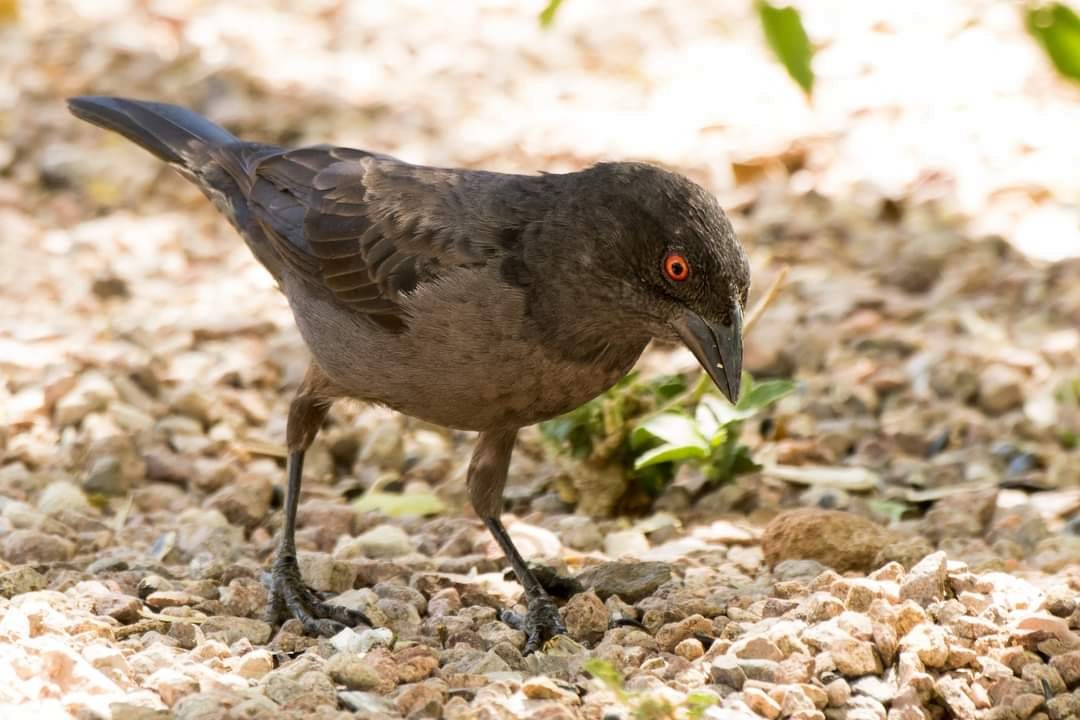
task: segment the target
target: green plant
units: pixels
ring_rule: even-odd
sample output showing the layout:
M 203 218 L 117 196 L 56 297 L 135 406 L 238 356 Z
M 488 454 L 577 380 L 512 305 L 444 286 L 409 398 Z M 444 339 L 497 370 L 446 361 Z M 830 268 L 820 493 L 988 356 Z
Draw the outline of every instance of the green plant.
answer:
M 708 708 L 718 703 L 719 699 L 716 695 L 703 691 L 690 692 L 680 704 L 674 705 L 666 699 L 651 694 L 635 692 L 626 690 L 622 674 L 608 661 L 598 658 L 590 658 L 584 664 L 584 669 L 598 681 L 604 688 L 613 693 L 618 703 L 629 710 L 630 716 L 636 720 L 675 720 L 679 718 L 690 720 L 700 720 Z
M 1025 24 L 1028 31 L 1044 50 L 1059 73 L 1072 80 L 1080 81 L 1080 18 L 1071 8 L 1061 3 L 1056 2 L 1040 5 L 1029 5 L 1025 10 Z
M 743 377 L 744 392 L 736 406 L 710 390 L 709 380 L 703 373 L 692 389 L 679 376 L 663 376 L 647 381 L 631 375 L 604 394 L 570 413 L 540 425 L 541 434 L 559 448 L 593 464 L 618 463 L 649 495 L 658 495 L 671 480 L 680 464 L 691 463 L 700 469 L 711 484 L 722 483 L 739 474 L 757 469 L 748 447 L 739 442 L 743 422 L 793 390 L 794 382 L 779 379 L 755 384 L 748 374 Z
M 814 80 L 814 76 L 811 66 L 813 50 L 798 11 L 792 7 L 777 7 L 763 0 L 756 0 L 755 6 L 767 43 L 792 79 L 800 86 L 807 96 L 811 96 Z
M 799 12 L 793 7 L 772 4 L 766 0 L 754 0 L 754 5 L 766 42 L 788 74 L 810 98 L 815 78 L 812 68 L 813 48 Z M 1067 5 L 1059 2 L 1029 3 L 1023 8 L 1025 25 L 1028 32 L 1042 48 L 1056 69 L 1063 77 L 1080 82 L 1080 16 Z M 549 0 L 538 17 L 543 28 L 551 26 L 563 0 Z

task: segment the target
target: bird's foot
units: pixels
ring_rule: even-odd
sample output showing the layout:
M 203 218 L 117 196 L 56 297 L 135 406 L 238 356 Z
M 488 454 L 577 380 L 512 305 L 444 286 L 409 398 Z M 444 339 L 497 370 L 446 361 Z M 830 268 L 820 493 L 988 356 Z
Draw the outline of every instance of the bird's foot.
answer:
M 502 621 L 509 625 L 526 633 L 526 643 L 523 654 L 527 655 L 541 649 L 548 640 L 557 635 L 566 635 L 566 629 L 554 600 L 546 595 L 528 599 L 528 609 L 524 616 L 509 610 L 504 610 L 501 615 Z
M 268 610 L 268 621 L 272 624 L 277 624 L 285 618 L 294 617 L 301 622 L 306 632 L 319 636 L 331 637 L 347 627 L 362 625 L 372 626 L 370 620 L 360 611 L 327 603 L 312 590 L 304 584 L 295 558 L 286 558 L 276 561 L 271 572 L 270 585 L 270 600 Z
M 554 568 L 546 565 L 530 564 L 528 568 L 533 577 L 537 580 L 547 594 L 553 597 L 565 600 L 585 590 L 584 586 L 575 578 L 559 574 Z M 505 579 L 512 581 L 517 579 L 512 569 L 507 569 L 504 575 Z

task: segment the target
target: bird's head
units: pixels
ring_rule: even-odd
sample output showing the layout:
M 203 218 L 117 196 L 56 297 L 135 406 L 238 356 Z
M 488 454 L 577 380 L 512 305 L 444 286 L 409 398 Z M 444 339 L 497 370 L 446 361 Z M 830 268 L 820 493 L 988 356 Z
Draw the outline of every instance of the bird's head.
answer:
M 618 325 L 626 329 L 639 328 L 655 339 L 680 340 L 686 344 L 724 395 L 733 402 L 738 399 L 742 361 L 742 322 L 750 282 L 749 261 L 721 207 L 710 193 L 687 178 L 650 165 L 638 163 L 602 163 L 582 173 L 582 183 L 573 204 L 598 224 L 595 243 L 585 243 L 585 259 L 594 284 L 603 284 L 622 317 Z

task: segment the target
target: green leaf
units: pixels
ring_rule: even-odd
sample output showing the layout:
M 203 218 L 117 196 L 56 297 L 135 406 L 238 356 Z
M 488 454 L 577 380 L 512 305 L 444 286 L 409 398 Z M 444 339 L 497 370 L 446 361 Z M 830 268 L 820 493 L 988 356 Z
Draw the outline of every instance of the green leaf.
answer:
M 897 522 L 901 520 L 910 507 L 907 503 L 897 500 L 877 499 L 879 500 L 869 500 L 868 505 L 871 511 L 888 519 L 893 522 Z
M 687 711 L 687 717 L 691 720 L 701 720 L 709 707 L 719 704 L 719 698 L 712 693 L 696 690 L 688 694 L 683 704 Z
M 652 417 L 634 428 L 631 434 L 631 445 L 636 448 L 643 447 L 652 437 L 671 445 L 693 447 L 704 451 L 708 450 L 708 443 L 699 431 L 694 421 L 690 418 L 684 415 L 673 413 L 663 413 Z
M 550 0 L 541 12 L 539 16 L 540 25 L 545 28 L 550 27 L 554 20 L 557 12 L 563 0 Z
M 754 384 L 740 399 L 736 407 L 740 410 L 754 412 L 766 407 L 794 391 L 796 386 L 792 380 L 772 380 Z
M 734 454 L 730 467 L 730 472 L 731 476 L 735 476 L 758 471 L 763 467 L 755 462 L 750 455 L 750 449 L 744 445 L 739 445 Z
M 735 422 L 745 420 L 754 414 L 754 410 L 741 409 L 719 396 L 710 394 L 703 396 L 694 414 L 699 418 L 699 423 L 702 427 L 702 432 L 708 437 L 711 433 L 705 432 L 705 427 L 723 427 Z M 706 419 L 709 415 L 712 419 L 711 423 Z
M 441 499 L 432 493 L 406 493 L 402 494 L 377 491 L 369 491 L 354 501 L 353 506 L 358 512 L 378 511 L 389 517 L 422 516 L 439 514 L 445 511 L 445 505 Z
M 1039 6 L 1030 6 L 1026 11 L 1025 23 L 1028 31 L 1043 48 L 1060 74 L 1069 79 L 1080 81 L 1080 17 L 1070 8 L 1063 4 L 1055 2 Z
M 790 76 L 803 90 L 809 96 L 812 92 L 814 76 L 811 66 L 813 51 L 798 11 L 791 7 L 776 7 L 763 0 L 758 0 L 755 4 L 767 42 Z
M 704 459 L 709 456 L 708 446 L 684 445 L 664 444 L 643 452 L 635 461 L 633 469 L 637 470 L 668 462 L 674 462 L 691 459 Z
M 611 662 L 598 658 L 593 657 L 586 660 L 583 664 L 583 669 L 604 685 L 607 689 L 619 694 L 624 693 L 624 682 L 623 677 Z

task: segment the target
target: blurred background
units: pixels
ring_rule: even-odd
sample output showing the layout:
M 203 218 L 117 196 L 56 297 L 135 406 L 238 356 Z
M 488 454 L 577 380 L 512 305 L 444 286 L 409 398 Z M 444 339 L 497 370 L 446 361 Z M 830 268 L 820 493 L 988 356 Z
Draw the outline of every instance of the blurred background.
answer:
M 751 256 L 753 305 L 786 269 L 786 278 L 746 340 L 746 367 L 763 389 L 750 406 L 702 414 L 688 353 L 665 347 L 645 355 L 639 375 L 582 412 L 522 436 L 506 504 L 527 555 L 558 555 L 565 551 L 647 554 L 699 523 L 730 515 L 763 523 L 791 505 L 846 508 L 895 524 L 927 542 L 979 567 L 1060 569 L 1075 560 L 1080 526 L 1080 119 L 1080 21 L 1063 6 L 980 0 L 797 0 L 794 12 L 748 0 L 393 1 L 0 0 L 0 451 L 0 535 L 28 527 L 53 529 L 0 547 L 9 565 L 50 552 L 58 558 L 152 554 L 160 563 L 192 563 L 209 553 L 258 566 L 272 551 L 281 483 L 285 410 L 307 358 L 284 301 L 231 229 L 192 186 L 128 142 L 73 119 L 62 99 L 75 94 L 111 94 L 166 101 L 194 108 L 246 139 L 293 145 L 325 142 L 377 150 L 414 162 L 515 172 L 570 171 L 607 159 L 645 159 L 684 172 L 717 194 Z M 392 515 L 458 517 L 470 439 L 374 409 L 341 403 L 309 456 L 301 546 L 330 553 L 337 542 L 325 500 L 357 499 Z M 481 529 L 448 550 L 447 527 L 407 523 L 430 554 L 494 553 Z M 678 438 L 632 433 L 659 407 L 683 411 L 692 423 Z M 376 522 L 364 514 L 343 529 L 359 532 Z
M 793 11 L 741 0 L 698 2 L 463 2 L 437 9 L 428 2 L 201 2 L 197 0 L 6 0 L 0 4 L 0 213 L 2 224 L 0 339 L 6 477 L 17 500 L 30 501 L 60 473 L 101 507 L 132 497 L 148 510 L 213 500 L 239 474 L 278 480 L 285 405 L 306 358 L 284 302 L 239 240 L 193 187 L 124 140 L 74 121 L 63 106 L 65 96 L 92 93 L 162 99 L 197 109 L 241 136 L 293 146 L 323 142 L 373 149 L 419 163 L 484 167 L 508 172 L 569 171 L 606 159 L 639 159 L 674 167 L 717 193 L 752 257 L 756 301 L 786 267 L 786 280 L 746 342 L 746 367 L 756 379 L 779 379 L 738 416 L 696 428 L 647 478 L 640 457 L 664 438 L 629 441 L 635 421 L 672 399 L 701 424 L 689 378 L 668 378 L 693 366 L 685 350 L 646 354 L 641 379 L 524 441 L 532 448 L 510 504 L 602 515 L 662 507 L 678 512 L 707 496 L 716 512 L 773 508 L 800 492 L 805 501 L 847 506 L 850 492 L 883 491 L 877 511 L 898 519 L 959 488 L 1074 492 L 1051 519 L 1059 525 L 1076 511 L 1080 325 L 1080 97 L 1073 46 L 1076 16 L 1063 7 L 991 2 L 800 2 Z M 341 407 L 308 470 L 331 496 L 417 480 L 423 497 L 461 502 L 462 438 L 375 410 Z M 726 432 L 726 456 L 685 448 Z M 736 491 L 727 481 L 755 466 L 768 467 Z

